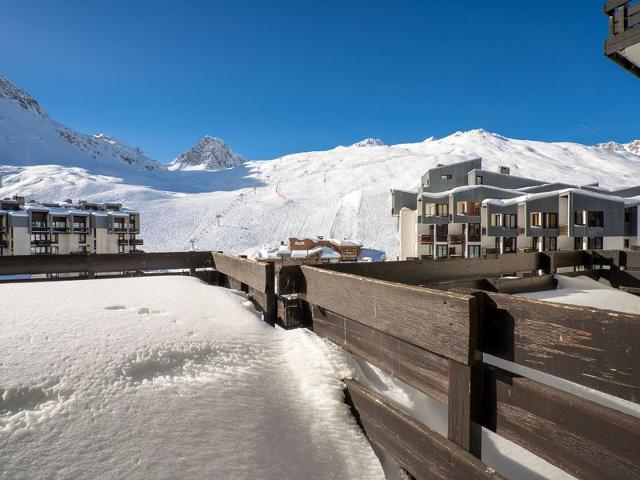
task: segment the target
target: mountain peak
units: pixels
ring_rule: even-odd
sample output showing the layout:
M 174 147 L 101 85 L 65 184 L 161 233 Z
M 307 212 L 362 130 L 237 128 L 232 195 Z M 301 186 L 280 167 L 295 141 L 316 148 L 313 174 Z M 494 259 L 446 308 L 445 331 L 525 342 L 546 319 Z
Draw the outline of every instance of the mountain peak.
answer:
M 353 147 L 363 147 L 380 146 L 384 146 L 386 145 L 382 140 L 378 138 L 369 137 L 362 140 L 351 145 Z
M 0 75 L 0 98 L 4 98 L 17 104 L 26 110 L 35 112 L 38 115 L 43 118 L 48 118 L 47 114 L 41 107 L 37 101 L 26 92 L 11 82 L 4 76 Z
M 603 143 L 599 143 L 595 145 L 595 147 L 609 150 L 613 152 L 620 153 L 631 153 L 636 155 L 640 155 L 640 139 L 637 139 L 625 144 L 620 143 L 611 141 Z
M 182 154 L 172 161 L 169 167 L 170 170 L 217 170 L 227 168 L 231 168 L 239 165 L 245 161 L 241 156 L 231 150 L 222 139 L 209 135 L 205 135 L 190 149 Z

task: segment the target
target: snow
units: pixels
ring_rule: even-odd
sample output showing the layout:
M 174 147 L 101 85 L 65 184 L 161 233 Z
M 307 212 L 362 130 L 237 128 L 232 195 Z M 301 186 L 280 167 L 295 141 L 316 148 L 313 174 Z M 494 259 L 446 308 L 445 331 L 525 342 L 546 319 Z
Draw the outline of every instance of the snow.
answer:
M 385 477 L 379 461 L 343 402 L 341 378 L 353 376 L 353 368 L 346 354 L 305 330 L 285 331 L 269 327 L 259 318 L 248 301 L 229 290 L 212 287 L 188 276 L 0 284 L 3 319 L 0 323 L 0 478 L 16 480 L 38 478 L 120 478 L 313 479 L 346 478 L 381 479 Z
M 169 166 L 169 170 L 216 170 L 224 168 L 231 168 L 240 165 L 244 160 L 241 156 L 233 152 L 221 139 L 206 135 L 193 147 L 176 158 Z
M 512 139 L 482 130 L 455 133 L 444 138 L 407 144 L 339 147 L 325 151 L 297 153 L 269 160 L 247 161 L 236 167 L 215 171 L 171 171 L 157 167 L 147 172 L 148 158 L 129 164 L 114 152 L 112 143 L 89 136 L 91 148 L 79 147 L 62 138 L 57 130 L 60 125 L 8 98 L 0 98 L 0 198 L 20 194 L 47 200 L 82 199 L 99 202 L 116 201 L 141 213 L 141 235 L 148 251 L 189 250 L 193 239 L 197 249 L 221 250 L 252 257 L 263 245 L 277 245 L 284 238 L 313 236 L 321 232 L 332 238 L 359 238 L 367 247 L 385 252 L 388 258 L 395 258 L 398 250 L 397 220 L 390 215 L 390 188 L 417 191 L 422 174 L 437 164 L 448 164 L 471 158 L 482 157 L 484 169 L 498 172 L 500 166 L 509 166 L 513 175 L 538 179 L 545 182 L 563 182 L 582 185 L 598 181 L 607 188 L 629 187 L 637 183 L 640 169 L 640 156 L 626 150 L 612 151 L 608 148 L 564 142 L 556 143 Z
M 518 294 L 518 296 L 538 300 L 604 309 L 634 314 L 640 314 L 640 297 L 614 288 L 587 277 L 567 277 L 557 275 L 558 283 L 557 289 L 544 291 Z

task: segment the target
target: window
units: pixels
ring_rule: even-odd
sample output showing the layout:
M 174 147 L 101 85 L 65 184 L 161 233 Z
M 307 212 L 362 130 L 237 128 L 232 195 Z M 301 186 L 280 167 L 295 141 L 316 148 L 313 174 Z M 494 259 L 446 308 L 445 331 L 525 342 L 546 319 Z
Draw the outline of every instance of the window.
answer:
M 433 258 L 433 246 L 432 244 L 428 244 L 421 248 L 421 252 L 423 252 L 423 255 L 422 253 L 421 257 L 425 257 L 425 256 L 429 258 Z
M 445 242 L 447 241 L 448 231 L 448 227 L 447 223 L 442 225 L 436 225 L 436 241 L 439 242 Z
M 78 247 L 78 253 L 87 253 L 87 247 L 86 245 L 82 245 Z
M 125 245 L 118 245 L 118 253 L 123 254 L 125 253 Z
M 436 212 L 436 205 L 433 203 L 427 203 L 425 206 L 425 210 L 426 216 L 435 216 Z
M 452 179 L 452 175 L 450 174 L 445 174 L 441 175 L 441 177 L 443 180 L 450 180 Z
M 446 245 L 437 245 L 437 257 L 440 258 L 446 258 L 448 255 L 448 246 Z
M 589 211 L 588 214 L 588 226 L 591 227 L 603 227 L 604 225 L 604 212 L 602 211 Z
M 585 212 L 583 211 L 575 211 L 574 214 L 574 224 L 577 225 L 585 225 Z
M 534 236 L 532 238 L 532 247 L 534 251 L 539 251 L 539 238 L 540 237 Z
M 491 226 L 502 226 L 502 214 L 492 214 L 491 217 Z
M 543 250 L 546 251 L 553 251 L 557 250 L 557 237 L 544 237 L 543 240 Z
M 625 210 L 624 217 L 624 222 L 627 223 L 631 222 L 631 211 L 629 210 Z
M 583 238 L 581 237 L 575 237 L 574 242 L 574 249 L 577 250 L 582 250 L 583 248 Z
M 472 224 L 468 224 L 468 241 L 471 242 L 480 242 L 481 240 L 481 225 L 478 223 L 474 223 Z
M 503 226 L 506 228 L 513 229 L 517 228 L 517 215 L 513 214 L 505 214 L 504 217 L 503 222 Z
M 629 249 L 630 247 L 630 243 L 629 239 L 624 239 L 624 247 L 625 249 Z
M 588 249 L 603 249 L 603 238 L 601 237 L 589 237 L 588 240 Z
M 503 253 L 515 253 L 517 244 L 516 237 L 504 237 L 503 240 Z
M 477 245 L 468 245 L 468 258 L 476 258 L 480 257 L 481 246 Z
M 86 234 L 79 234 L 78 239 L 79 244 L 86 244 Z
M 436 206 L 437 216 L 443 217 L 447 217 L 449 214 L 449 207 L 448 203 L 443 203 L 445 204 L 437 204 Z
M 463 202 L 457 202 L 457 207 L 456 209 L 458 214 L 467 214 L 467 202 Z
M 51 243 L 58 243 L 58 234 L 56 233 L 52 234 L 51 235 Z
M 546 217 L 545 228 L 558 228 L 558 215 L 557 213 L 549 212 L 551 213 L 546 213 Z
M 540 212 L 536 212 L 531 214 L 531 226 L 534 227 L 542 227 L 542 215 Z
M 481 175 L 476 175 L 476 185 L 482 185 L 483 183 L 483 176 Z
M 59 247 L 57 246 L 52 246 L 51 249 L 51 253 L 54 254 L 58 254 L 59 252 Z

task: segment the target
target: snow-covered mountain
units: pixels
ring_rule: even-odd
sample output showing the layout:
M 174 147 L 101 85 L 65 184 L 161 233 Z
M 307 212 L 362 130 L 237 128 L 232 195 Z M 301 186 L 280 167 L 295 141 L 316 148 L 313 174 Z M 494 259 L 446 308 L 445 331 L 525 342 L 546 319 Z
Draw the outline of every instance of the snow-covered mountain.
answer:
M 608 142 L 595 145 L 598 147 L 607 149 L 614 152 L 626 152 L 631 153 L 636 155 L 640 155 L 640 140 L 635 140 L 625 144 L 614 142 Z
M 378 138 L 374 138 L 370 137 L 362 140 L 353 144 L 352 146 L 355 147 L 362 147 L 381 146 L 385 146 L 385 143 L 381 140 Z
M 235 167 L 243 163 L 244 159 L 228 147 L 223 140 L 206 134 L 196 145 L 173 160 L 169 166 L 169 170 L 216 170 Z
M 554 143 L 511 139 L 483 130 L 458 132 L 440 139 L 431 137 L 421 142 L 392 145 L 342 146 L 330 150 L 291 154 L 276 159 L 247 161 L 235 167 L 215 171 L 154 168 L 148 171 L 134 168 L 111 154 L 120 144 L 106 137 L 85 137 L 110 152 L 94 158 L 68 142 L 55 144 L 55 149 L 42 149 L 45 142 L 36 131 L 59 137 L 58 125 L 51 121 L 32 98 L 22 91 L 9 93 L 5 87 L 0 103 L 0 155 L 1 197 L 17 194 L 52 200 L 81 197 L 93 201 L 117 200 L 141 211 L 143 236 L 146 250 L 189 250 L 192 238 L 197 248 L 251 254 L 266 245 L 274 246 L 291 236 L 320 235 L 337 238 L 359 238 L 368 247 L 386 251 L 388 258 L 395 258 L 398 248 L 396 220 L 390 214 L 390 188 L 418 189 L 421 175 L 437 164 L 444 164 L 482 156 L 484 168 L 497 171 L 501 165 L 510 167 L 511 174 L 576 184 L 599 182 L 605 187 L 620 188 L 640 183 L 640 157 L 629 150 L 564 142 Z M 120 166 L 108 174 L 103 164 Z M 69 152 L 75 152 L 74 163 Z
M 79 133 L 51 119 L 35 99 L 0 74 L 0 164 L 19 165 L 48 164 L 90 168 L 96 172 L 116 174 L 124 168 L 145 171 L 166 169 L 164 165 L 150 158 L 139 148 L 129 146 L 103 134 L 91 136 Z

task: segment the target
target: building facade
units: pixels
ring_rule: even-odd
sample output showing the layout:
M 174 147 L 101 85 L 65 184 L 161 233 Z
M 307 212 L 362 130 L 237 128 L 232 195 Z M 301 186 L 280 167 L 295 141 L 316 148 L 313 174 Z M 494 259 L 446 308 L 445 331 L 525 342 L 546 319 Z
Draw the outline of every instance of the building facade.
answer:
M 500 172 L 492 172 L 482 169 L 481 158 L 433 168 L 423 176 L 421 189 L 417 192 L 392 190 L 392 215 L 397 216 L 400 236 L 399 259 L 459 257 L 472 258 L 495 254 L 566 249 L 628 249 L 639 247 L 638 208 L 640 201 L 640 188 L 611 191 L 600 188 L 597 184 L 578 186 L 562 183 L 547 183 L 533 179 L 511 176 L 508 168 L 502 167 Z M 629 195 L 637 192 L 638 196 Z
M 38 202 L 33 201 L 26 203 L 24 197 L 14 196 L 13 198 L 0 200 L 0 256 L 15 255 L 110 253 L 131 253 L 139 250 L 144 241 L 139 238 L 140 230 L 140 214 L 117 203 L 104 203 L 100 204 L 81 201 L 77 205 L 69 201 L 60 203 Z

